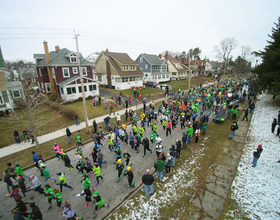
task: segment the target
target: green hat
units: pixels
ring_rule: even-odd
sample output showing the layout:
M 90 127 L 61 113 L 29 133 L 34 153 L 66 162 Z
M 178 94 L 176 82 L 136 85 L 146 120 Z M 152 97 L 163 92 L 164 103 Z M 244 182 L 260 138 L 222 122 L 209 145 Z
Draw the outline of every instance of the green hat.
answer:
M 98 191 L 94 191 L 93 195 L 94 197 L 98 196 Z

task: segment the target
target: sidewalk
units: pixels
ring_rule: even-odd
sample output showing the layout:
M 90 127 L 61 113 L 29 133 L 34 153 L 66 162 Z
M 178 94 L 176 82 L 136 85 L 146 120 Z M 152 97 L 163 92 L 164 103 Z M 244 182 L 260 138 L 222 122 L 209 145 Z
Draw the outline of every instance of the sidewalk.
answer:
M 31 142 L 21 142 L 20 144 L 16 144 L 16 143 L 0 149 L 0 158 L 2 158 L 11 154 L 36 146 L 35 144 L 31 144 Z M 66 128 L 64 128 L 38 137 L 38 141 L 40 145 L 41 144 L 60 137 L 65 136 L 66 136 Z M 81 121 L 79 126 L 74 125 L 70 126 L 69 127 L 69 128 L 72 133 L 82 129 L 86 128 L 86 125 L 84 120 L 82 123 Z M 104 118 L 108 115 L 102 115 L 104 116 L 99 116 L 99 117 L 88 120 L 88 124 L 90 128 L 92 125 L 93 120 L 96 120 L 96 123 L 102 123 Z M 143 104 L 139 104 L 136 106 L 131 106 L 132 111 L 133 110 L 140 109 L 143 107 Z M 120 115 L 124 115 L 126 109 L 122 109 L 114 113 L 119 113 Z M 155 102 L 155 103 L 166 99 L 164 97 L 153 101 Z

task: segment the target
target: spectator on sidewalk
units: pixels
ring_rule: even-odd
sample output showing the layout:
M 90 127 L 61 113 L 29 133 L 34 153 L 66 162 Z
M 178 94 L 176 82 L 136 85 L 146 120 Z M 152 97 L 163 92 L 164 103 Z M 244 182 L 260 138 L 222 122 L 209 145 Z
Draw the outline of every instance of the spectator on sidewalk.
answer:
M 257 150 L 253 152 L 253 156 L 252 167 L 256 167 L 258 159 L 259 159 L 262 152 L 263 151 L 262 146 L 263 145 L 259 144 L 257 149 L 255 149 Z M 280 160 L 278 161 L 279 163 L 280 161 Z
M 79 121 L 78 120 L 78 116 L 75 112 L 74 115 L 74 117 L 76 125 L 76 126 L 80 125 Z
M 68 143 L 71 144 L 71 134 L 72 134 L 68 126 L 66 129 L 66 134 L 68 139 Z
M 148 168 L 146 171 L 146 175 L 145 173 L 142 177 L 142 181 L 144 185 L 146 196 L 149 197 L 149 194 L 154 194 L 153 193 L 153 185 L 152 185 L 154 181 L 154 177 L 151 173 L 150 175 L 150 171 Z M 150 193 L 149 192 L 150 190 Z
M 20 143 L 21 143 L 20 139 L 19 138 L 19 133 L 16 128 L 15 130 L 14 128 L 14 136 L 15 142 L 19 144 Z
M 231 139 L 233 139 L 235 132 L 238 128 L 237 122 L 234 121 L 231 126 L 230 128 L 231 132 L 230 140 Z
M 245 112 L 243 119 L 241 120 L 244 121 L 245 117 L 247 122 L 248 120 L 248 108 L 244 109 L 246 110 L 242 110 Z
M 154 166 L 156 170 L 157 174 L 157 179 L 162 180 L 162 176 L 165 164 L 165 162 L 160 158 L 162 157 L 158 157 L 158 159 L 155 163 Z

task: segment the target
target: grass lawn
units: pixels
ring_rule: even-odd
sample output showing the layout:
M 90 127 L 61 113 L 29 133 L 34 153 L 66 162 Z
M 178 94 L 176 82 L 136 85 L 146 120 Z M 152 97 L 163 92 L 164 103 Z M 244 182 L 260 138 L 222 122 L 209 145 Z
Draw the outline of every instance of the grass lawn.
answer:
M 179 80 L 175 81 L 175 80 L 165 83 L 162 84 L 165 84 L 169 85 L 173 88 L 171 89 L 176 89 L 180 88 L 185 90 L 188 89 L 189 89 L 189 80 L 187 79 L 185 80 Z M 204 84 L 207 80 L 208 82 L 213 78 L 209 77 L 193 77 L 195 78 L 191 78 L 191 82 L 190 83 L 192 88 L 193 85 L 198 86 L 196 85 Z
M 122 95 L 128 98 L 129 97 L 134 97 L 134 95 L 132 89 L 120 90 L 111 89 L 107 88 L 100 87 L 99 89 L 102 90 L 115 94 L 120 94 L 121 91 L 122 93 Z M 157 89 L 153 88 L 147 87 L 144 89 L 143 88 L 141 93 L 143 97 L 144 96 L 154 94 L 158 94 L 164 91 L 162 90 Z
M 25 122 L 26 118 L 26 115 L 23 109 L 16 109 L 15 111 L 17 116 L 19 117 L 17 121 L 13 120 L 13 117 L 1 117 L 0 120 L 1 124 L 0 129 L 2 138 L 1 139 L 0 148 L 5 147 L 9 145 L 14 144 L 15 142 L 13 134 L 15 128 L 17 129 L 20 135 L 20 140 L 23 141 L 22 132 L 25 129 L 29 129 L 29 125 Z M 57 112 L 51 109 L 46 110 L 39 113 L 37 118 L 40 119 L 37 123 L 38 124 L 44 124 L 38 130 L 36 135 L 40 136 L 44 134 L 49 133 L 54 131 L 65 127 L 69 125 L 74 124 L 74 121 L 62 116 L 62 115 L 55 113 Z M 50 115 L 49 119 L 43 119 L 42 117 L 46 115 Z

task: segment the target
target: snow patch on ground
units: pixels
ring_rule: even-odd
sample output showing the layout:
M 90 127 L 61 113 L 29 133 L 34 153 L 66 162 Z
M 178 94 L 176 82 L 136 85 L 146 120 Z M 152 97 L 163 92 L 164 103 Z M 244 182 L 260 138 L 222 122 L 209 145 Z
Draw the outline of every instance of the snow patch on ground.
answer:
M 271 131 L 271 125 L 273 118 L 277 118 L 279 108 L 271 106 L 271 96 L 261 95 L 258 102 L 256 104 L 256 108 L 251 123 L 249 131 L 249 140 L 244 147 L 243 154 L 240 161 L 236 177 L 233 181 L 231 199 L 235 200 L 238 206 L 228 212 L 227 216 L 240 219 L 245 217 L 249 219 L 280 219 L 280 205 L 279 200 L 280 178 L 280 163 L 276 163 L 280 159 L 279 146 L 279 139 Z M 263 151 L 256 167 L 251 167 L 252 164 L 253 152 L 260 143 L 263 147 Z
M 185 191 L 189 188 L 194 186 L 196 182 L 196 178 L 193 174 L 199 169 L 198 162 L 200 158 L 204 156 L 204 148 L 197 148 L 190 158 L 187 159 L 181 166 L 176 169 L 172 170 L 168 176 L 163 177 L 162 181 L 159 181 L 156 179 L 153 185 L 154 191 L 153 195 L 148 198 L 142 195 L 138 195 L 131 199 L 127 200 L 124 205 L 126 216 L 122 215 L 121 219 L 160 219 L 160 209 L 165 207 L 172 203 L 175 198 L 179 199 L 189 194 Z M 118 212 L 113 215 L 115 219 L 119 219 Z M 144 192 L 143 187 L 140 191 Z M 154 190 L 159 188 L 162 190 Z

